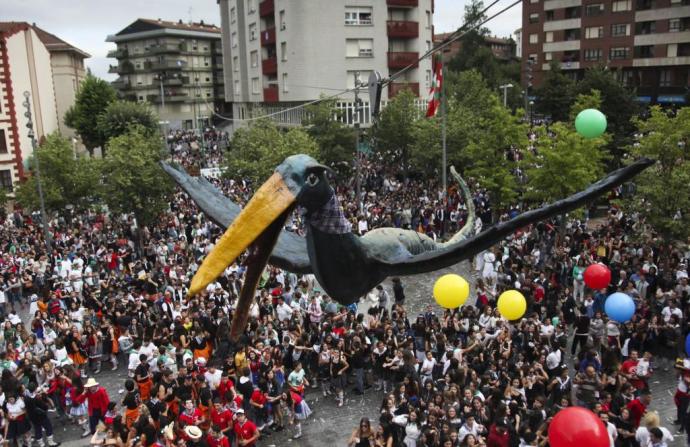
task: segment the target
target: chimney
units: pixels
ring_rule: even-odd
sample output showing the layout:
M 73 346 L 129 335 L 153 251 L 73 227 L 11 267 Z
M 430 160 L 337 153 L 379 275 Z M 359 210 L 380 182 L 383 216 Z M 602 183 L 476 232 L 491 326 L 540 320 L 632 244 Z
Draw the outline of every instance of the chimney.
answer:
M 200 20 L 200 26 L 204 26 L 204 21 L 202 20 L 204 19 Z
M 178 22 L 179 25 L 182 25 L 183 23 L 182 19 L 179 19 Z

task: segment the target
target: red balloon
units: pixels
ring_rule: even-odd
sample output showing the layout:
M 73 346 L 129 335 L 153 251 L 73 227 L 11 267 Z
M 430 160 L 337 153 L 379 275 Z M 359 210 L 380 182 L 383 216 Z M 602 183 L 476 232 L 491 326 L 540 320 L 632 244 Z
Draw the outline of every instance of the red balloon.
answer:
M 563 409 L 556 414 L 549 425 L 548 432 L 549 443 L 550 447 L 609 447 L 609 438 L 607 430 L 602 421 L 591 411 L 585 408 L 576 406 Z
M 593 264 L 586 268 L 583 275 L 584 282 L 590 289 L 602 289 L 607 287 L 611 280 L 611 272 L 608 267 L 600 263 Z

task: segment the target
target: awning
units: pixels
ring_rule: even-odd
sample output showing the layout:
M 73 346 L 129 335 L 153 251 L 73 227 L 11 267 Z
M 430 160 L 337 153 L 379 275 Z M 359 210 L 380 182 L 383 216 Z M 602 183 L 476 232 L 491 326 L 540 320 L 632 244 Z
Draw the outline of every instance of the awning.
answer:
M 657 99 L 658 104 L 659 103 L 666 103 L 664 104 L 671 103 L 682 104 L 686 103 L 686 99 L 685 96 L 681 95 L 659 95 Z

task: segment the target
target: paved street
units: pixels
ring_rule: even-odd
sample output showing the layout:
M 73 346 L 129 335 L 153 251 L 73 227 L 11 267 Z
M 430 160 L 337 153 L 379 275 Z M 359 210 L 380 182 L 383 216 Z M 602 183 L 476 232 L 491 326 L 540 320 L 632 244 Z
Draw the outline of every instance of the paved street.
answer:
M 288 430 L 262 437 L 261 446 L 283 446 L 288 445 L 296 447 L 327 446 L 345 446 L 349 436 L 361 417 L 368 416 L 375 426 L 382 398 L 382 393 L 370 390 L 363 396 L 346 393 L 345 405 L 339 409 L 333 397 L 324 398 L 318 390 L 310 390 L 307 394 L 307 399 L 314 413 L 303 425 L 303 438 L 293 441 Z M 429 303 L 434 303 L 431 293 L 434 281 L 444 273 L 457 273 L 467 278 L 471 277 L 469 263 L 462 263 L 459 267 L 441 270 L 437 272 L 409 277 L 403 279 L 411 319 Z M 672 369 L 668 371 L 657 370 L 652 385 L 653 397 L 652 408 L 660 412 L 663 425 L 675 434 L 677 428 L 670 423 L 675 417 L 675 407 L 672 396 L 675 389 L 675 374 Z M 96 379 L 109 391 L 111 399 L 119 401 L 121 397 L 120 391 L 126 378 L 125 367 L 121 364 L 118 371 L 112 373 L 106 365 Z M 79 438 L 82 432 L 81 428 L 55 421 L 56 439 L 62 441 L 65 447 L 74 447 L 88 445 L 88 439 Z M 679 447 L 685 445 L 685 436 L 676 435 L 676 440 L 668 447 Z M 369 304 L 365 302 L 360 305 L 360 311 L 365 311 Z M 390 289 L 391 285 L 388 281 L 385 286 Z M 472 289 L 470 299 L 475 297 Z

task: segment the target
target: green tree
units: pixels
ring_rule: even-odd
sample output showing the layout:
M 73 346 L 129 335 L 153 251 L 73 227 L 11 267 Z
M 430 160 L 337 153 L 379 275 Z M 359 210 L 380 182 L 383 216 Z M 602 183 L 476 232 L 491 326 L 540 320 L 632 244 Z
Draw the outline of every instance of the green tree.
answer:
M 608 123 L 607 131 L 613 135 L 607 147 L 612 156 L 611 160 L 616 166 L 622 158 L 624 148 L 632 143 L 632 137 L 635 131 L 635 126 L 631 119 L 638 114 L 639 108 L 633 91 L 625 88 L 614 76 L 613 72 L 603 67 L 596 67 L 586 71 L 584 77 L 577 85 L 574 91 L 578 94 L 589 94 L 594 90 L 598 90 L 601 94 L 602 101 L 600 111 L 606 115 Z
M 535 106 L 538 112 L 545 115 L 550 116 L 553 121 L 565 121 L 569 117 L 568 113 L 573 103 L 575 94 L 574 92 L 575 84 L 570 78 L 563 74 L 560 65 L 557 61 L 552 61 L 541 85 L 535 92 L 537 98 Z
M 412 144 L 412 125 L 422 114 L 415 104 L 415 96 L 410 90 L 404 90 L 393 98 L 381 112 L 379 119 L 372 128 L 375 144 L 375 149 L 385 157 L 392 162 L 400 162 L 405 170 L 409 169 L 410 152 Z
M 104 111 L 98 116 L 97 123 L 99 132 L 103 137 L 106 142 L 115 137 L 125 134 L 132 125 L 139 125 L 148 132 L 155 134 L 159 130 L 157 117 L 148 104 L 128 101 L 114 101 L 108 105 Z
M 332 168 L 337 172 L 344 175 L 348 174 L 354 157 L 355 143 L 355 133 L 339 119 L 341 115 L 340 111 L 335 108 L 335 100 L 327 100 L 307 107 L 307 119 L 302 123 L 306 128 L 306 132 L 315 140 L 318 146 L 318 154 L 317 159 L 322 163 Z
M 140 126 L 134 126 L 126 133 L 108 140 L 108 152 L 102 162 L 103 194 L 103 199 L 111 211 L 118 213 L 133 214 L 136 219 L 139 232 L 138 237 L 138 245 L 141 250 L 142 228 L 153 223 L 168 206 L 168 198 L 173 190 L 172 182 L 159 165 L 162 155 L 160 141 L 146 129 Z
M 75 159 L 73 148 L 68 139 L 56 133 L 47 136 L 45 140 L 35 152 L 34 156 L 38 158 L 40 164 L 42 187 L 44 193 L 46 210 L 57 211 L 64 209 L 66 205 L 71 205 L 78 209 L 82 209 L 90 205 L 99 192 L 99 161 L 88 158 Z M 17 201 L 27 210 L 39 210 L 39 198 L 37 192 L 36 176 L 31 176 L 19 185 L 15 192 Z M 32 157 L 29 161 L 29 166 L 32 171 L 35 165 Z
M 295 154 L 302 153 L 318 158 L 318 146 L 315 140 L 305 131 L 299 128 L 293 128 L 287 131 L 281 131 L 274 122 L 268 119 L 263 119 L 255 122 L 248 127 L 237 130 L 232 139 L 225 163 L 225 175 L 230 178 L 247 178 L 257 183 L 261 182 L 268 178 L 276 167 L 287 157 Z
M 94 76 L 89 72 L 83 82 L 81 83 L 73 105 L 69 108 L 65 114 L 64 120 L 66 125 L 76 130 L 90 154 L 93 156 L 94 148 L 98 147 L 102 148 L 107 140 L 102 135 L 98 126 L 98 117 L 107 107 L 112 102 L 116 100 L 116 90 L 107 82 Z
M 634 181 L 638 190 L 625 202 L 629 212 L 638 212 L 667 241 L 686 239 L 690 233 L 690 108 L 682 108 L 673 117 L 658 106 L 652 106 L 649 118 L 645 120 L 638 119 L 634 120 L 643 136 L 628 149 L 633 157 L 645 156 L 657 160 L 656 164 L 636 177 Z

